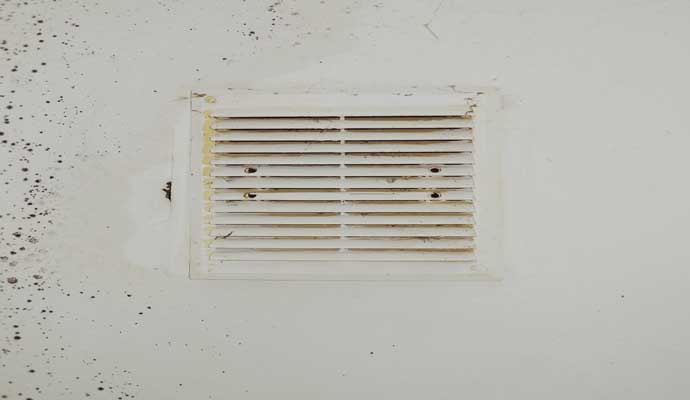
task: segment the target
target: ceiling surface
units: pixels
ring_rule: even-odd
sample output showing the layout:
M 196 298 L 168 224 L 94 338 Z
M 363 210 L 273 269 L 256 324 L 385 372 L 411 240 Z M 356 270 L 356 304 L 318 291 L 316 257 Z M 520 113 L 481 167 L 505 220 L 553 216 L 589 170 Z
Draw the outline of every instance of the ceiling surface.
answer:
M 688 101 L 690 60 L 690 3 L 686 1 L 393 1 L 120 1 L 6 0 L 0 3 L 0 392 L 9 399 L 139 398 L 144 399 L 380 399 L 456 399 L 464 395 L 477 399 L 688 399 L 690 257 L 686 247 L 690 218 Z M 174 173 L 174 130 L 187 115 L 189 91 L 199 87 L 403 88 L 453 85 L 497 86 L 502 96 L 506 138 L 503 173 L 507 268 L 502 282 L 282 282 L 190 281 L 170 258 L 176 252 L 171 236 L 177 226 L 163 189 Z

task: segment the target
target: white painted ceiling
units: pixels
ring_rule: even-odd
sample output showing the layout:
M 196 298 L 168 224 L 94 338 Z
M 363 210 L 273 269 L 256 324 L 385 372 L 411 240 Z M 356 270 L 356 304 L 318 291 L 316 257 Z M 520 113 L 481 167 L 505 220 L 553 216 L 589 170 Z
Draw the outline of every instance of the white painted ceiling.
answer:
M 690 223 L 687 151 L 690 141 L 687 113 L 690 2 L 682 1 L 414 1 L 32 1 L 8 0 L 0 3 L 0 324 L 0 394 L 10 399 L 140 398 L 422 399 L 688 398 L 690 386 L 685 376 L 690 337 L 687 227 Z M 172 174 L 174 128 L 189 89 L 218 85 L 270 88 L 287 85 L 313 87 L 436 86 L 469 84 L 497 86 L 503 95 L 508 142 L 505 157 L 507 271 L 501 283 L 335 283 L 192 281 L 170 265 L 170 233 L 176 227 L 162 189 Z

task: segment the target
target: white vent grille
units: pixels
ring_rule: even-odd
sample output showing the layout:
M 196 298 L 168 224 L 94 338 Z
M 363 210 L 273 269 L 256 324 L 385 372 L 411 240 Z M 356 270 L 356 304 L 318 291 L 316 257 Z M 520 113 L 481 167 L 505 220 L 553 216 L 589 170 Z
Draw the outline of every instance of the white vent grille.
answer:
M 417 96 L 360 96 L 288 95 L 207 97 L 196 106 L 203 114 L 192 127 L 192 171 L 197 170 L 199 196 L 192 194 L 192 206 L 200 210 L 191 217 L 200 221 L 192 235 L 192 276 L 202 278 L 234 277 L 356 279 L 449 276 L 488 276 L 489 271 L 479 264 L 476 194 L 477 92 L 447 95 Z

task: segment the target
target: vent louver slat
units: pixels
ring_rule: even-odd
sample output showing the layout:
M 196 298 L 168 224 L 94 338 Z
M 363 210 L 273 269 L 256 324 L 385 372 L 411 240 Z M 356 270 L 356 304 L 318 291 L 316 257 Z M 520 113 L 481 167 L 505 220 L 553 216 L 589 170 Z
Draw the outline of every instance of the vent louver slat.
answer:
M 401 201 L 394 202 L 388 201 L 373 202 L 355 201 L 345 202 L 323 201 L 264 201 L 256 202 L 234 201 L 218 201 L 213 204 L 212 211 L 216 213 L 227 212 L 319 212 L 350 212 L 355 213 L 390 212 L 392 206 L 399 212 L 473 212 L 472 202 L 450 201 L 433 203 L 429 202 L 409 201 L 405 202 Z
M 211 258 L 215 260 L 237 260 L 250 261 L 254 260 L 275 261 L 367 261 L 371 262 L 380 261 L 473 261 L 475 256 L 472 251 L 434 251 L 430 250 L 422 251 L 394 250 L 351 250 L 346 252 L 334 250 L 294 250 L 290 251 L 278 250 L 253 250 L 217 249 L 211 253 Z
M 349 189 L 366 188 L 384 189 L 405 188 L 411 189 L 418 188 L 422 189 L 439 188 L 472 188 L 472 181 L 470 177 L 417 178 L 400 177 L 378 178 L 347 177 L 349 179 L 327 178 L 309 178 L 271 177 L 261 178 L 243 177 L 241 178 L 217 178 L 213 180 L 212 187 L 217 189 L 226 188 L 255 188 L 260 187 L 265 189 L 298 188 L 306 189 L 321 188 L 345 188 Z
M 402 238 L 393 240 L 385 239 L 294 239 L 268 238 L 255 238 L 251 239 L 243 238 L 233 238 L 229 239 L 218 239 L 213 242 L 211 246 L 213 248 L 225 249 L 236 248 L 254 248 L 258 249 L 269 248 L 283 249 L 306 248 L 313 248 L 338 249 L 342 248 L 359 249 L 470 249 L 474 242 L 470 239 L 441 239 L 413 238 L 415 239 Z
M 264 141 L 255 143 L 241 142 L 230 143 L 222 142 L 216 142 L 212 152 L 217 153 L 297 153 L 367 153 L 376 152 L 399 153 L 446 152 L 456 152 L 471 151 L 471 142 L 467 141 L 410 141 L 388 142 L 377 142 L 373 141 L 352 143 L 351 142 L 341 143 L 307 142 L 298 143 L 292 142 L 268 142 Z
M 347 226 L 262 226 L 240 225 L 226 225 L 212 229 L 211 234 L 214 237 L 339 237 L 411 237 L 474 237 L 474 229 L 469 227 L 445 225 L 441 226 Z
M 462 128 L 471 127 L 471 122 L 468 118 L 460 117 L 423 117 L 400 117 L 396 118 L 378 117 L 353 117 L 340 119 L 336 118 L 302 118 L 298 117 L 288 118 L 252 118 L 220 119 L 212 125 L 212 129 L 220 131 L 258 129 L 262 130 L 271 129 L 283 130 L 288 129 L 311 129 L 315 130 L 328 129 L 360 129 L 427 128 Z
M 278 224 L 285 225 L 327 225 L 331 224 L 364 225 L 379 225 L 383 224 L 404 225 L 464 224 L 472 225 L 472 215 L 458 214 L 425 214 L 392 212 L 387 214 L 359 213 L 323 214 L 317 213 L 285 213 L 281 214 L 271 213 L 218 213 L 211 218 L 214 225 L 233 224 L 264 225 L 262 224 L 274 225 Z
M 343 140 L 356 141 L 372 140 L 381 141 L 395 141 L 400 140 L 404 141 L 447 140 L 467 140 L 472 138 L 470 129 L 455 129 L 451 130 L 435 129 L 412 129 L 402 130 L 398 129 L 378 130 L 363 129 L 363 130 L 350 129 L 345 133 L 335 130 L 249 130 L 235 130 L 231 133 L 220 132 L 211 139 L 216 142 L 229 141 L 248 141 L 252 142 L 261 141 L 339 141 Z
M 291 177 L 319 177 L 323 176 L 338 177 L 342 176 L 351 177 L 362 177 L 369 176 L 392 177 L 400 176 L 404 177 L 423 176 L 472 176 L 472 169 L 471 165 L 446 165 L 442 167 L 435 165 L 418 165 L 405 166 L 373 165 L 363 166 L 351 165 L 344 169 L 337 166 L 294 166 L 290 165 L 274 166 L 261 166 L 261 168 L 250 166 L 214 167 L 211 176 L 217 177 L 246 176 Z
M 203 192 L 197 198 L 200 236 L 198 263 L 205 274 L 218 276 L 235 271 L 250 275 L 256 272 L 325 271 L 329 274 L 353 270 L 366 274 L 382 271 L 387 275 L 397 268 L 409 275 L 416 269 L 428 272 L 431 267 L 440 272 L 457 271 L 472 273 L 477 270 L 479 236 L 477 192 L 485 193 L 488 186 L 478 187 L 477 144 L 486 142 L 477 136 L 477 92 L 454 92 L 417 98 L 406 95 L 339 96 L 301 94 L 294 98 L 287 95 L 257 97 L 253 94 L 229 95 L 222 102 L 210 97 L 195 102 L 201 104 L 197 126 L 203 126 L 203 135 L 196 141 L 199 151 L 192 161 L 200 165 L 198 182 Z
M 472 153 L 401 153 L 381 152 L 377 153 L 358 153 L 341 155 L 333 154 L 268 154 L 264 153 L 251 155 L 231 153 L 223 154 L 216 153 L 212 161 L 212 165 L 342 165 L 357 165 L 361 164 L 374 165 L 390 165 L 451 164 L 455 163 L 472 164 Z
M 312 201 L 325 200 L 355 201 L 360 200 L 376 201 L 381 200 L 389 201 L 442 199 L 449 200 L 464 200 L 469 201 L 473 199 L 473 195 L 471 189 L 438 189 L 433 191 L 412 189 L 392 189 L 376 191 L 364 189 L 351 189 L 347 191 L 339 191 L 331 189 L 324 189 L 320 190 L 306 189 L 299 191 L 292 189 L 276 189 L 272 190 L 262 189 L 248 191 L 236 189 L 215 189 L 211 195 L 211 200 L 243 200 L 247 199 L 260 200 L 308 200 Z

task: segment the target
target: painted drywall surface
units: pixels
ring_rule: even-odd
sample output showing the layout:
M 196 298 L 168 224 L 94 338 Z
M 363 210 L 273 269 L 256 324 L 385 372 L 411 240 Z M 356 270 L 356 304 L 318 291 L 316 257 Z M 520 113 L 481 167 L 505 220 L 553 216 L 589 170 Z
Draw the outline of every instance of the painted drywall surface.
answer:
M 454 399 L 464 395 L 481 399 L 526 398 L 687 398 L 690 386 L 685 376 L 690 348 L 688 253 L 686 247 L 690 192 L 687 186 L 689 131 L 686 115 L 690 2 L 681 1 L 483 2 L 457 1 L 378 1 L 174 2 L 152 1 L 83 2 L 10 0 L 1 4 L 0 105 L 2 109 L 0 227 L 1 320 L 0 395 L 19 399 L 128 398 L 415 398 Z M 258 87 L 293 85 L 324 87 L 469 84 L 498 86 L 503 92 L 508 139 L 505 172 L 508 271 L 502 283 L 266 283 L 190 281 L 170 266 L 171 209 L 161 190 L 172 172 L 173 133 L 186 89 L 232 82 Z

